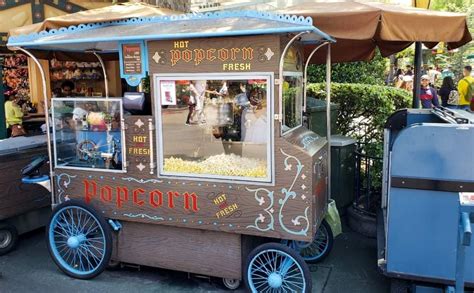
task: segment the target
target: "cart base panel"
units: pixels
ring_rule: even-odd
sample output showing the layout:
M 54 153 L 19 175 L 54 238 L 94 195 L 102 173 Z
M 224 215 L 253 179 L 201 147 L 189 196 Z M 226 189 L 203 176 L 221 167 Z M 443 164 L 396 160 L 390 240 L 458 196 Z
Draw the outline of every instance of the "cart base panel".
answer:
M 217 277 L 233 279 L 242 279 L 242 250 L 241 235 L 228 233 L 159 225 L 130 222 L 123 221 L 121 230 L 114 237 L 113 259 L 121 262 L 137 264 Z

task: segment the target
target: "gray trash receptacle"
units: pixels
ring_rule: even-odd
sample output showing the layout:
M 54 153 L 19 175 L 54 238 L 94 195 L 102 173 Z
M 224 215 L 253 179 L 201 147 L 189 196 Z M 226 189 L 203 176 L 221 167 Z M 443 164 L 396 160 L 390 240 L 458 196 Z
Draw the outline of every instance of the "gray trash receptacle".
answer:
M 308 128 L 312 131 L 319 135 L 324 137 L 327 135 L 326 112 L 326 101 L 313 98 L 309 97 L 307 100 L 306 110 L 308 122 Z M 336 126 L 336 121 L 339 107 L 337 104 L 331 103 L 330 107 L 331 127 L 331 133 L 338 133 Z
M 351 205 L 354 199 L 355 177 L 355 168 L 356 164 L 355 160 L 356 140 L 352 138 L 340 135 L 331 135 L 331 196 L 336 202 L 337 208 L 341 211 L 350 205 Z

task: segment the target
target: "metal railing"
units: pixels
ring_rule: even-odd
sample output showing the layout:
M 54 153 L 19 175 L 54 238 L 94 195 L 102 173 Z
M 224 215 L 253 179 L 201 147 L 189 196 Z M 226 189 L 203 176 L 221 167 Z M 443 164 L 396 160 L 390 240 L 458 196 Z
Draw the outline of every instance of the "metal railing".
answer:
M 382 181 L 382 157 L 368 155 L 365 151 L 363 146 L 360 143 L 355 153 L 356 162 L 355 183 L 355 199 L 353 205 L 354 208 L 367 215 L 375 217 L 377 208 L 380 204 L 381 197 Z

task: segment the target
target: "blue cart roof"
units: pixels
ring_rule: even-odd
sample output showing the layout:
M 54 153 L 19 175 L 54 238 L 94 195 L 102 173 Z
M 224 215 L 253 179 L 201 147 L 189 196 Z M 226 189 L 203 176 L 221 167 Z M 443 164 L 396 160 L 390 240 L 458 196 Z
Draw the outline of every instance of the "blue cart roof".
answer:
M 324 41 L 335 41 L 331 37 L 314 27 L 310 18 L 254 11 L 228 11 L 222 12 L 199 14 L 189 14 L 155 17 L 135 18 L 119 21 L 85 24 L 25 35 L 13 36 L 9 38 L 7 46 L 28 48 L 42 50 L 81 51 L 94 49 L 106 52 L 116 52 L 118 48 L 118 42 L 142 40 L 161 40 L 194 38 L 254 35 L 308 32 L 302 37 L 302 41 L 318 43 Z

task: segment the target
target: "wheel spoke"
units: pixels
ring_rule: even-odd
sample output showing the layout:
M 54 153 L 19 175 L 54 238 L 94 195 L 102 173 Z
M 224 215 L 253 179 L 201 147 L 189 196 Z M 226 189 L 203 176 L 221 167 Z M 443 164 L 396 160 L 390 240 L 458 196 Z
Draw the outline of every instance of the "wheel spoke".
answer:
M 90 220 L 92 219 L 93 222 L 94 220 L 94 219 L 88 215 L 86 214 L 85 216 L 86 220 L 85 218 L 84 223 L 81 230 L 81 233 L 84 234 L 85 228 L 88 227 Z
M 86 236 L 90 234 L 93 231 L 99 228 L 98 224 L 96 223 L 95 223 L 89 227 L 86 233 L 83 234 L 86 235 Z
M 297 287 L 299 289 L 303 289 L 304 284 L 303 286 L 303 284 L 299 282 L 295 282 L 291 281 L 285 279 L 284 281 L 283 279 L 283 283 L 291 285 L 291 287 Z
M 261 262 L 263 261 L 257 258 L 257 259 L 254 261 L 260 265 L 261 266 L 256 267 L 255 263 L 252 267 L 256 268 L 253 270 L 255 271 L 263 271 L 269 275 L 272 272 L 268 270 L 265 263 Z
M 64 212 L 62 215 L 65 222 L 66 227 L 69 229 L 70 233 L 70 235 L 75 235 L 74 227 L 73 226 L 71 222 L 70 223 L 70 218 L 68 218 L 68 214 L 67 216 Z
M 280 265 L 280 269 L 279 271 L 282 276 L 285 276 L 293 264 L 294 263 L 290 258 L 286 257 L 282 260 L 282 264 Z
M 79 247 L 79 250 L 78 250 L 80 254 L 84 255 L 83 256 L 86 260 L 88 264 L 88 270 L 90 270 L 94 268 L 94 265 L 90 262 L 89 258 L 86 253 L 83 252 L 81 247 Z
M 66 230 L 67 230 L 69 235 L 73 235 L 73 232 L 70 225 L 69 224 L 65 215 L 63 214 L 65 213 L 60 213 L 59 218 L 65 223 L 61 223 L 58 218 L 57 223 L 59 225 Z
M 99 256 L 98 256 L 89 249 L 87 249 L 89 255 L 94 258 L 94 259 L 97 263 L 98 265 L 101 262 L 102 258 L 103 255 L 101 253 L 99 258 Z
M 72 233 L 73 235 L 77 235 L 77 231 L 78 232 L 75 225 L 74 220 L 74 215 L 72 209 L 68 209 L 66 212 L 69 217 Z

